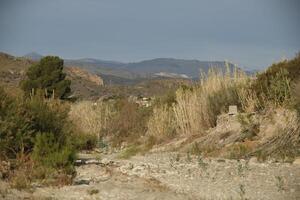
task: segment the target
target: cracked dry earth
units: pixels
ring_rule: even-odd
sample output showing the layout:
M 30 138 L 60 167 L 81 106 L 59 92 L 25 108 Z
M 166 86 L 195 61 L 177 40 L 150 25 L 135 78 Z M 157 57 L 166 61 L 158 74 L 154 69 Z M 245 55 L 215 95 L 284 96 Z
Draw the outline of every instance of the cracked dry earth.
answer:
M 171 153 L 153 153 L 142 156 L 135 156 L 128 160 L 120 160 L 115 158 L 111 155 L 98 161 L 92 158 L 87 159 L 85 163 L 77 167 L 77 174 L 73 185 L 59 188 L 41 187 L 36 189 L 31 193 L 22 191 L 10 190 L 3 190 L 5 193 L 0 199 L 74 199 L 117 200 L 134 199 L 139 200 L 170 199 L 174 200 L 181 199 L 197 199 L 201 200 L 220 199 L 242 199 L 287 200 L 300 199 L 300 164 L 278 163 L 257 163 L 255 159 L 248 161 L 242 160 L 238 161 L 234 160 L 218 159 L 203 159 L 199 157 L 192 157 L 185 154 Z

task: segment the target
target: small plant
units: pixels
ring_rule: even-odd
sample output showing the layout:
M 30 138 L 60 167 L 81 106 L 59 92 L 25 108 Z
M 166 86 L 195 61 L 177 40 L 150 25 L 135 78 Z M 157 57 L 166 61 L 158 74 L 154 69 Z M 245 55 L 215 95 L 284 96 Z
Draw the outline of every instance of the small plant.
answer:
M 276 181 L 276 186 L 278 191 L 281 192 L 279 191 L 284 191 L 285 190 L 284 187 L 284 181 L 282 177 L 281 176 L 277 176 L 275 177 Z
M 174 160 L 171 156 L 169 159 L 170 167 L 173 168 L 174 164 Z
M 241 126 L 241 137 L 240 141 L 245 141 L 246 139 L 251 140 L 258 134 L 260 130 L 259 129 L 259 123 L 255 122 L 251 114 L 239 114 L 238 117 L 238 121 L 240 122 Z
M 237 171 L 238 169 L 238 175 L 240 176 L 244 176 L 244 172 L 247 170 L 249 170 L 249 167 L 247 162 L 245 165 L 241 163 L 239 163 L 238 166 Z
M 202 169 L 206 169 L 208 165 L 208 164 L 204 162 L 203 158 L 199 155 L 197 160 L 198 162 L 198 166 L 202 168 Z
M 179 162 L 180 160 L 180 154 L 178 152 L 175 159 L 176 162 Z
M 133 145 L 127 148 L 122 152 L 121 153 L 118 157 L 122 159 L 128 159 L 133 156 L 137 154 L 139 152 L 140 152 L 141 149 L 136 145 Z
M 258 161 L 263 162 L 267 160 L 268 159 L 268 155 L 264 152 L 261 150 L 260 150 L 256 152 L 255 155 L 257 157 Z
M 97 189 L 91 189 L 87 191 L 89 195 L 92 195 L 100 193 L 99 192 L 99 190 Z
M 229 155 L 228 153 L 228 158 L 233 159 L 239 159 L 244 158 L 250 151 L 251 153 L 252 148 L 243 143 L 237 143 L 239 144 L 235 144 L 229 147 L 228 149 Z
M 186 160 L 187 162 L 191 162 L 192 160 L 191 156 L 189 151 L 188 150 L 186 157 L 187 155 Z
M 247 198 L 245 196 L 246 192 L 245 187 L 243 184 L 240 184 L 239 187 L 239 192 L 241 200 L 247 200 Z
M 190 152 L 191 150 L 191 154 L 198 155 L 200 155 L 202 152 L 200 148 L 198 143 L 196 142 L 194 142 L 191 147 Z
M 17 172 L 16 172 L 13 177 L 11 181 L 11 185 L 12 187 L 17 189 L 18 190 L 28 189 L 30 186 L 30 178 L 29 180 L 28 174 L 24 173 L 25 172 L 21 170 Z

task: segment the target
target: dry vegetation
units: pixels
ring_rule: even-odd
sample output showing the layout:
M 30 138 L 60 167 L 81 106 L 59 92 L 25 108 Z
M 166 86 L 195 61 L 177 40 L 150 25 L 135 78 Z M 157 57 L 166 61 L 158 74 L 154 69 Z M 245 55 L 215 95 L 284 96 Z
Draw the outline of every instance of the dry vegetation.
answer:
M 213 147 L 203 146 L 199 143 L 196 151 L 208 151 L 213 155 L 226 155 L 227 157 L 238 158 L 251 155 L 265 156 L 278 155 L 285 157 L 289 156 L 293 157 L 300 154 L 296 150 L 299 144 L 299 118 L 295 111 L 299 108 L 299 77 L 293 73 L 295 69 L 299 69 L 299 55 L 291 61 L 285 61 L 272 65 L 267 71 L 257 75 L 257 77 L 250 77 L 239 70 L 224 72 L 212 69 L 206 74 L 201 74 L 201 81 L 194 85 L 180 87 L 175 94 L 168 94 L 164 97 L 155 100 L 152 107 L 146 109 L 126 100 L 113 100 L 109 102 L 97 102 L 94 106 L 94 102 L 82 102 L 72 105 L 70 116 L 77 121 L 78 128 L 84 132 L 108 137 L 114 146 L 135 145 L 145 144 L 152 146 L 156 144 L 163 143 L 179 137 L 210 137 L 210 129 L 216 127 L 218 116 L 228 112 L 228 105 L 237 105 L 239 110 L 245 116 L 254 115 L 261 120 L 258 122 L 247 117 L 238 122 L 243 127 L 230 145 L 223 149 Z M 135 152 L 142 148 L 134 148 Z M 272 116 L 273 120 L 267 120 Z M 276 127 L 272 131 L 270 127 Z M 214 143 L 218 141 L 210 141 Z
M 112 98 L 108 100 L 68 102 L 59 100 L 44 99 L 38 96 L 13 98 L 4 91 L 0 89 L 0 132 L 5 134 L 0 135 L 0 160 L 14 159 L 16 164 L 3 174 L 4 169 L 0 166 L 1 175 L 10 180 L 13 186 L 19 188 L 26 188 L 34 179 L 45 183 L 45 179 L 52 179 L 53 184 L 68 184 L 74 174 L 73 166 L 76 152 L 83 149 L 88 150 L 98 147 L 108 147 L 115 150 L 125 148 L 119 158 L 127 158 L 138 153 L 147 151 L 155 145 L 163 145 L 186 137 L 185 150 L 189 153 L 207 156 L 221 156 L 236 159 L 243 158 L 255 155 L 261 160 L 271 157 L 280 157 L 284 162 L 300 155 L 300 124 L 299 120 L 300 106 L 299 90 L 300 86 L 300 55 L 292 60 L 282 62 L 272 65 L 269 69 L 254 77 L 249 77 L 239 70 L 223 72 L 212 69 L 206 74 L 201 74 L 201 81 L 193 85 L 183 85 L 175 92 L 170 91 L 165 96 L 154 99 L 150 107 L 142 106 L 126 98 Z M 237 105 L 240 114 L 228 121 L 228 105 Z M 237 128 L 228 128 L 235 122 Z M 220 116 L 226 119 L 222 122 Z

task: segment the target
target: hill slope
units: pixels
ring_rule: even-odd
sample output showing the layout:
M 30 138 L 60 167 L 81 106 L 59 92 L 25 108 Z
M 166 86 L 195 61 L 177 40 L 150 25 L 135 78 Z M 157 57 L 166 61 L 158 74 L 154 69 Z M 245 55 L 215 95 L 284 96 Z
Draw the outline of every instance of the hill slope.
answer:
M 22 57 L 22 58 L 12 56 L 8 54 L 2 53 L 0 51 L 0 85 L 4 86 L 13 93 L 17 93 L 21 91 L 18 86 L 20 81 L 25 78 L 25 72 L 30 66 L 36 62 L 32 60 Z M 65 71 L 67 75 L 67 78 L 71 80 L 71 88 L 74 96 L 81 98 L 86 98 L 99 95 L 97 92 L 103 84 L 102 78 L 97 75 L 92 74 L 85 70 L 77 67 L 72 67 L 68 66 L 70 67 L 65 67 Z

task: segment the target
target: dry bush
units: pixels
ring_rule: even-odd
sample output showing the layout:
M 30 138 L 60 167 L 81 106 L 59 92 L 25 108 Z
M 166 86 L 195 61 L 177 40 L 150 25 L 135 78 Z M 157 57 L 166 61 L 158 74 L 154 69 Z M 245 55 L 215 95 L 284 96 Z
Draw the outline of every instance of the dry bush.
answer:
M 300 155 L 300 121 L 299 117 L 295 111 L 282 108 L 270 108 L 270 111 L 266 112 L 265 116 L 263 116 L 264 120 L 262 123 L 264 126 L 261 130 L 259 134 L 263 137 L 261 140 L 261 144 L 251 153 L 259 156 L 274 157 L 280 158 L 284 160 L 289 158 L 293 158 Z
M 114 104 L 117 111 L 116 115 L 110 122 L 107 129 L 106 134 L 111 140 L 113 146 L 117 147 L 122 145 L 122 143 L 129 144 L 134 144 L 139 142 L 139 138 L 145 135 L 147 130 L 147 123 L 149 119 L 151 111 L 151 107 L 143 107 L 133 102 L 131 102 L 126 99 L 121 99 L 117 101 Z
M 293 87 L 292 93 L 293 97 L 298 102 L 300 102 L 300 80 L 298 80 Z
M 175 136 L 175 128 L 174 113 L 172 109 L 167 105 L 164 105 L 156 107 L 153 109 L 153 113 L 150 118 L 148 122 L 148 128 L 147 135 L 152 136 L 159 140 L 162 140 L 166 138 L 170 138 Z
M 177 132 L 185 135 L 202 133 L 209 128 L 216 125 L 217 116 L 223 112 L 226 112 L 229 105 L 237 105 L 243 109 L 245 109 L 251 106 L 255 100 L 254 98 L 249 98 L 248 93 L 244 89 L 250 80 L 245 74 L 237 70 L 232 73 L 228 70 L 225 74 L 221 71 L 212 69 L 206 74 L 202 74 L 201 80 L 199 84 L 191 90 L 179 89 L 176 94 L 176 98 L 177 104 L 173 107 L 175 115 L 176 124 L 178 128 Z
M 69 114 L 69 116 L 72 121 L 77 128 L 81 132 L 88 135 L 93 135 L 99 137 L 103 135 L 104 134 L 104 130 L 107 129 L 109 123 L 116 113 L 113 107 L 110 103 L 100 102 L 95 103 L 90 101 L 82 101 L 72 105 Z
M 296 109 L 297 110 L 299 115 L 300 115 L 300 77 L 293 86 L 292 89 L 292 91 L 291 95 L 294 102 L 292 103 L 295 105 L 293 105 Z
M 256 93 L 255 93 L 248 87 L 253 81 L 250 77 L 249 80 L 249 84 L 245 85 L 244 87 L 240 87 L 238 91 L 238 95 L 239 97 L 242 110 L 246 112 L 247 113 L 255 112 L 256 111 L 260 108 L 262 108 L 261 102 L 260 102 L 258 97 Z M 261 96 L 261 99 L 267 99 L 263 96 Z M 263 101 L 266 102 L 266 101 L 267 100 Z
M 245 143 L 237 143 L 225 148 L 224 149 L 225 152 L 223 152 L 224 156 L 230 159 L 238 159 L 245 158 L 249 152 L 251 152 L 253 150 L 253 146 L 252 148 L 251 143 L 243 142 Z

